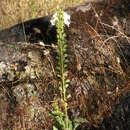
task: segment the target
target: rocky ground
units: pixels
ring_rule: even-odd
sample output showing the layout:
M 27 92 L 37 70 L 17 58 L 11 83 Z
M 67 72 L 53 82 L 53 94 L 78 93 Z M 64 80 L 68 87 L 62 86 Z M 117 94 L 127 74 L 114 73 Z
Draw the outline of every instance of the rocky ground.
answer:
M 67 36 L 66 41 L 68 45 L 69 66 L 68 67 L 69 73 L 68 77 L 71 82 L 68 91 L 72 97 L 68 100 L 69 108 L 68 112 L 71 120 L 72 119 L 80 117 L 87 119 L 88 123 L 87 124 L 83 124 L 77 129 L 106 130 L 130 130 L 130 71 L 129 67 L 130 63 L 130 45 L 129 47 L 130 39 L 130 2 L 127 0 L 112 0 L 96 3 L 88 3 L 72 8 L 65 9 L 71 14 L 71 24 L 69 28 L 66 27 L 66 32 Z M 47 16 L 39 19 L 27 21 L 23 24 L 19 24 L 0 32 L 0 109 L 0 126 L 1 130 L 12 129 L 42 130 L 45 129 L 49 130 L 52 129 L 53 118 L 48 114 L 53 108 L 53 104 L 55 100 L 59 100 L 59 98 L 56 86 L 56 80 L 54 72 L 56 65 L 56 28 L 51 26 L 49 21 L 52 16 Z

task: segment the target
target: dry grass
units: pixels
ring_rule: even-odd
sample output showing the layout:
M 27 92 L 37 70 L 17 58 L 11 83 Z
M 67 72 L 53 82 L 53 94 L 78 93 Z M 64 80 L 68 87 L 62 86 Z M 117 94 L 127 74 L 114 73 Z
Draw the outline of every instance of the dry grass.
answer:
M 31 19 L 36 17 L 40 17 L 55 12 L 56 9 L 60 7 L 61 8 L 65 8 L 74 6 L 83 2 L 88 1 L 86 0 L 0 0 L 0 6 L 1 4 L 0 13 L 0 30 L 6 28 L 7 28 L 17 23 L 21 22 L 22 19 L 25 20 Z

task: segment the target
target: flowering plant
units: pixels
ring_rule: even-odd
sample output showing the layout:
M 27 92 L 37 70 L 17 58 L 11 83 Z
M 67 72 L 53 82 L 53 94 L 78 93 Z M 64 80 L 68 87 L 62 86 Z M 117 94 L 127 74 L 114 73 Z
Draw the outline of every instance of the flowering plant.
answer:
M 69 27 L 70 23 L 70 16 L 67 12 L 63 12 L 64 22 L 65 25 Z M 58 16 L 57 11 L 52 17 L 50 21 L 51 22 L 51 26 L 52 24 L 53 26 L 57 24 Z

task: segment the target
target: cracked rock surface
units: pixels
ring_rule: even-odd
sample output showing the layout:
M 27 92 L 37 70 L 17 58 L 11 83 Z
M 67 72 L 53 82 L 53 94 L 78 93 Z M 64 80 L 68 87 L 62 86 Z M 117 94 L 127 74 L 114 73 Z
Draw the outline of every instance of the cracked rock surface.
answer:
M 130 117 L 128 116 L 130 109 L 129 96 L 130 84 L 129 80 L 130 50 L 129 42 L 130 44 L 130 16 L 129 3 L 126 1 L 116 0 L 111 3 L 107 2 L 91 3 L 89 5 L 89 9 L 83 9 L 88 7 L 88 4 L 83 6 L 66 9 L 73 14 L 71 14 L 71 23 L 70 27 L 65 29 L 67 35 L 66 40 L 68 46 L 67 50 L 69 63 L 68 68 L 68 78 L 71 82 L 67 91 L 71 94 L 71 98 L 68 99 L 69 109 L 68 111 L 70 119 L 81 117 L 88 119 L 88 124 L 83 124 L 77 129 L 84 129 L 89 128 L 93 130 L 100 128 L 103 130 L 115 129 L 122 130 L 129 128 Z M 49 16 L 38 19 L 32 20 L 25 22 L 25 30 L 27 42 L 24 42 L 25 37 L 24 37 L 21 23 L 15 26 L 0 32 L 0 108 L 0 128 L 7 129 L 9 128 L 14 129 L 20 129 L 25 128 L 30 130 L 33 126 L 34 130 L 52 129 L 53 118 L 48 115 L 49 111 L 53 109 L 53 102 L 60 99 L 59 98 L 56 86 L 56 79 L 54 73 L 57 64 L 56 57 L 56 33 L 56 27 L 51 27 L 49 22 L 50 16 Z M 46 46 L 40 46 L 40 41 Z M 117 121 L 118 119 L 121 125 L 117 125 Z M 112 117 L 113 124 L 110 122 Z M 122 124 L 126 122 L 126 126 Z M 118 106 L 117 110 L 115 106 Z M 123 108 L 123 114 L 121 111 Z M 106 123 L 107 120 L 109 124 Z M 118 115 L 122 114 L 122 116 Z

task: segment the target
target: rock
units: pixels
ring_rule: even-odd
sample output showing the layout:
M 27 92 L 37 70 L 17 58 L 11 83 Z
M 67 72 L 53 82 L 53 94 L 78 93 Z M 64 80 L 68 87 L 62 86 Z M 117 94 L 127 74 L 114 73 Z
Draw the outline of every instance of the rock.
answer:
M 103 121 L 105 116 L 110 116 L 121 94 L 125 94 L 129 89 L 129 75 L 126 73 L 129 68 L 124 69 L 122 65 L 123 61 L 122 54 L 128 57 L 126 60 L 129 64 L 129 47 L 125 48 L 122 38 L 123 37 L 128 46 L 129 40 L 129 28 L 125 33 L 124 24 L 128 24 L 126 19 L 126 21 L 122 23 L 122 18 L 127 17 L 123 15 L 120 16 L 117 9 L 121 7 L 122 14 L 124 13 L 122 6 L 121 1 L 116 1 L 111 4 L 107 3 L 91 3 L 92 8 L 88 10 L 84 10 L 85 5 L 83 6 L 68 9 L 71 13 L 71 23 L 70 27 L 65 29 L 67 35 L 66 40 L 68 46 L 67 50 L 69 63 L 68 66 L 68 77 L 70 81 L 70 85 L 67 91 L 71 96 L 68 101 L 70 114 L 69 117 L 74 118 L 78 116 L 82 116 L 86 118 L 90 127 L 98 127 Z M 4 116 L 4 128 L 8 127 L 13 129 L 17 125 L 21 124 L 14 124 L 22 120 L 26 125 L 29 130 L 32 122 L 34 129 L 52 129 L 52 119 L 48 115 L 48 111 L 52 109 L 52 105 L 55 100 L 58 100 L 58 93 L 56 87 L 56 79 L 54 73 L 57 64 L 56 57 L 56 47 L 54 48 L 52 43 L 56 43 L 56 26 L 52 27 L 49 22 L 50 16 L 46 17 L 40 18 L 34 20 L 26 21 L 24 25 L 27 41 L 24 43 L 24 35 L 22 25 L 22 23 L 0 32 L 0 88 L 1 90 L 0 95 L 5 96 L 2 100 L 6 99 L 7 111 L 6 110 L 7 116 Z M 123 46 L 124 53 L 122 53 L 117 43 Z M 118 18 L 117 23 L 113 25 L 113 19 Z M 37 44 L 41 40 L 44 44 Z M 124 49 L 128 49 L 127 54 Z M 2 93 L 6 90 L 6 94 Z M 125 108 L 127 112 L 127 106 Z

